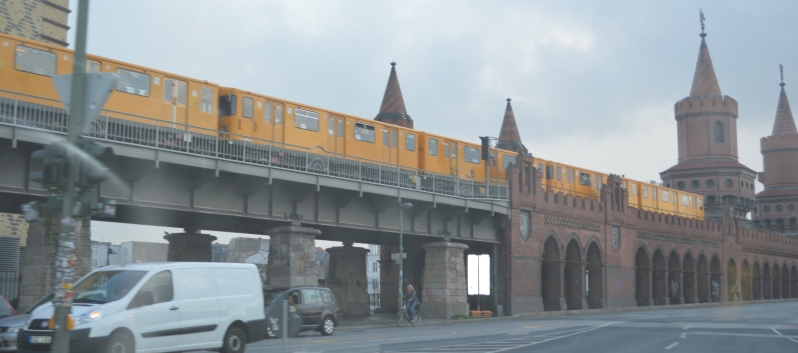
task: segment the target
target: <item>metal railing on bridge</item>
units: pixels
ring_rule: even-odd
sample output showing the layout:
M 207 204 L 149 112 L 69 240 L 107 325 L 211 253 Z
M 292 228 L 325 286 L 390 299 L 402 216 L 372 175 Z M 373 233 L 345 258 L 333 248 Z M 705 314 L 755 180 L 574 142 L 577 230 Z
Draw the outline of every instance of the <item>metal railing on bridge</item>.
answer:
M 98 120 L 94 121 L 88 136 L 100 140 L 104 140 L 219 159 L 325 175 L 340 178 L 471 199 L 508 200 L 507 181 L 490 179 L 477 179 L 432 173 L 422 170 L 325 151 L 321 146 L 309 148 L 244 136 L 216 130 L 207 129 L 108 110 L 103 110 Z M 0 90 L 0 124 L 12 125 L 17 127 L 52 131 L 58 133 L 67 133 L 68 117 L 60 101 Z

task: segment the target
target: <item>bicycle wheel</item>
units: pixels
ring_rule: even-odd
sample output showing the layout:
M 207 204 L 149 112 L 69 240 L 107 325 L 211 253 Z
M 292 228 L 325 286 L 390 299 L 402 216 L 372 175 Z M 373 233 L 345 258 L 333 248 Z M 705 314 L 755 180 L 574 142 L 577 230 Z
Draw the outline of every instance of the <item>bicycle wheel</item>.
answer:
M 414 320 L 410 323 L 414 326 L 419 326 L 421 322 L 421 318 L 419 310 L 414 310 Z
M 402 327 L 408 323 L 407 320 L 407 318 L 404 310 L 399 310 L 397 313 L 396 319 L 396 323 L 398 327 Z

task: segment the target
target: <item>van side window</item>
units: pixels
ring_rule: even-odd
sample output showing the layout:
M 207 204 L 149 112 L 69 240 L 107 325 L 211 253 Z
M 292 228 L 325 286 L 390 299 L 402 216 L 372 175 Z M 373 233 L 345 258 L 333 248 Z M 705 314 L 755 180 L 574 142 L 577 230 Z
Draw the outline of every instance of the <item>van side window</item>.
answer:
M 244 118 L 252 119 L 254 115 L 254 100 L 251 98 L 247 97 L 243 97 L 242 102 L 242 113 Z
M 312 304 L 319 303 L 320 301 L 318 297 L 318 293 L 317 290 L 313 289 L 303 289 L 301 290 L 302 300 L 303 304 Z
M 321 291 L 320 289 L 322 299 L 324 303 L 332 303 L 333 301 L 332 297 L 329 291 L 322 289 Z
M 134 307 L 138 307 L 173 301 L 173 286 L 172 275 L 171 271 L 166 270 L 159 273 L 150 278 L 142 287 L 139 291 L 131 304 Z
M 56 75 L 56 69 L 57 55 L 54 53 L 27 47 L 17 44 L 15 52 L 15 69 L 20 71 L 51 77 Z

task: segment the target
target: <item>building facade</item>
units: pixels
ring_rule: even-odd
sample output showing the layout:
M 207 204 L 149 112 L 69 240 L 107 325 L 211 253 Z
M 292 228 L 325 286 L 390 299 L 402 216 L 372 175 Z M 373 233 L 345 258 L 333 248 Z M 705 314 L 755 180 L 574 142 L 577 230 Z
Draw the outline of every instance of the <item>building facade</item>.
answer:
M 370 310 L 373 311 L 380 307 L 380 252 L 381 246 L 372 244 L 368 244 L 369 252 L 367 255 L 366 264 L 366 271 L 368 284 L 368 291 Z
M 167 261 L 168 250 L 169 244 L 165 243 L 141 242 L 131 241 L 129 242 L 123 242 L 120 247 L 121 253 L 121 264 L 125 264 L 149 262 L 163 262 Z
M 95 270 L 106 266 L 122 264 L 122 245 L 115 245 L 109 242 L 92 241 L 91 244 L 92 249 L 91 252 L 91 270 Z

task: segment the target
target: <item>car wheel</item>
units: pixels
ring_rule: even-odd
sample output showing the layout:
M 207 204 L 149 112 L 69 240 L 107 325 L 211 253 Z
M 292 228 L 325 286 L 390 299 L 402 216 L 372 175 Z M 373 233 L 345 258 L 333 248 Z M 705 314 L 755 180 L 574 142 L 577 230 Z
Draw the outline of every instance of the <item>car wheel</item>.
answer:
M 323 319 L 320 329 L 321 334 L 325 336 L 329 336 L 333 334 L 335 330 L 335 323 L 332 317 L 328 316 Z
M 116 332 L 109 338 L 106 344 L 104 351 L 106 353 L 134 353 L 133 347 L 134 347 L 132 338 L 128 334 L 121 332 Z
M 276 333 L 273 331 L 271 326 L 269 325 L 267 325 L 265 338 L 276 338 L 278 337 Z
M 246 341 L 246 337 L 242 330 L 236 327 L 230 327 L 224 337 L 222 350 L 220 351 L 223 353 L 242 353 L 245 351 Z

